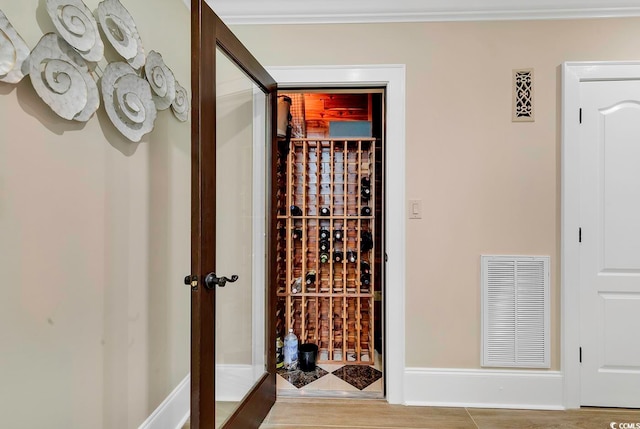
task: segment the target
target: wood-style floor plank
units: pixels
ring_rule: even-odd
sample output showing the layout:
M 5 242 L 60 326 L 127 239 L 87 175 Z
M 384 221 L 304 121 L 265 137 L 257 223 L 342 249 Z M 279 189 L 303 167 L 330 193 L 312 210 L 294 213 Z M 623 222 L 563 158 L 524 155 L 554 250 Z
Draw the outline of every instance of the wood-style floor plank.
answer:
M 484 409 L 468 409 L 469 414 L 480 429 L 551 429 L 555 428 L 570 429 L 603 429 L 610 428 L 611 422 L 640 424 L 640 411 L 608 409 L 585 409 L 561 411 L 506 410 Z
M 640 424 L 640 410 L 590 408 L 562 411 L 547 411 L 492 409 L 421 407 L 410 407 L 391 405 L 382 400 L 324 399 L 298 398 L 280 398 L 260 429 L 408 429 L 412 428 L 431 429 L 459 428 L 466 429 L 608 429 L 611 422 Z
M 448 429 L 477 429 L 475 425 L 464 408 L 444 408 L 408 407 L 397 405 L 390 405 L 383 401 L 367 400 L 352 401 L 348 400 L 325 400 L 319 399 L 314 401 L 309 400 L 303 401 L 278 401 L 265 421 L 262 428 L 290 427 L 309 428 L 365 428 L 369 429 L 382 428 L 393 428 Z

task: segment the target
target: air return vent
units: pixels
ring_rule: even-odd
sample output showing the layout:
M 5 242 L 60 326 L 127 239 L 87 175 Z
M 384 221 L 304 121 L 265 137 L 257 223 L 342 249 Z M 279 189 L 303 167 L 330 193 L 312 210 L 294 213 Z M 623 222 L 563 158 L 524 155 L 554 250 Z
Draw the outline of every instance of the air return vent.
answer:
M 549 336 L 550 328 L 549 257 L 505 256 L 491 256 L 483 255 L 481 259 L 482 317 L 482 366 L 495 367 L 550 368 Z

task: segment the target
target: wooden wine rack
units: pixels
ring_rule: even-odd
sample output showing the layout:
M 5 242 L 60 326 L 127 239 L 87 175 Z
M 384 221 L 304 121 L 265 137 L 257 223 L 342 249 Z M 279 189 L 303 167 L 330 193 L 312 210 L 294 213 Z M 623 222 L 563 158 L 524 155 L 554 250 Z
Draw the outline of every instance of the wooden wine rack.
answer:
M 277 329 L 283 337 L 291 327 L 302 343 L 318 344 L 318 363 L 374 364 L 374 309 L 373 305 L 375 238 L 374 206 L 375 202 L 375 139 L 362 139 L 292 139 L 288 147 L 281 146 L 277 169 L 278 232 L 277 279 Z M 362 189 L 368 187 L 371 193 L 368 199 L 362 197 Z M 292 214 L 292 206 L 299 208 L 301 213 Z M 337 239 L 336 230 L 342 232 L 342 239 Z M 369 207 L 370 213 L 363 212 L 363 207 Z M 322 240 L 321 235 L 328 233 L 329 237 Z M 322 209 L 328 209 L 330 213 L 321 213 Z M 315 279 L 308 276 L 315 272 Z

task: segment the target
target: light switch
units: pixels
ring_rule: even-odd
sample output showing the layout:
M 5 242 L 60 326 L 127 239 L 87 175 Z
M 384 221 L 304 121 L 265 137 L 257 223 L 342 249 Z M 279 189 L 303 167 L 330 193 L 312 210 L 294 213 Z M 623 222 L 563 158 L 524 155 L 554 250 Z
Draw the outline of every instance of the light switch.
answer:
M 412 219 L 421 219 L 422 217 L 422 200 L 409 200 L 409 218 Z

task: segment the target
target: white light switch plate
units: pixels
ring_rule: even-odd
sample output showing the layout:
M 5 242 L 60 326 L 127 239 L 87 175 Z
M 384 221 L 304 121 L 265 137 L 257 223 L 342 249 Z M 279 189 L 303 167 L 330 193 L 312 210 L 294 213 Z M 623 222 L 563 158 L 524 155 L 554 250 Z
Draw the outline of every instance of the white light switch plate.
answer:
M 422 200 L 409 200 L 409 209 L 408 207 L 409 215 L 409 219 L 421 219 L 422 217 Z

